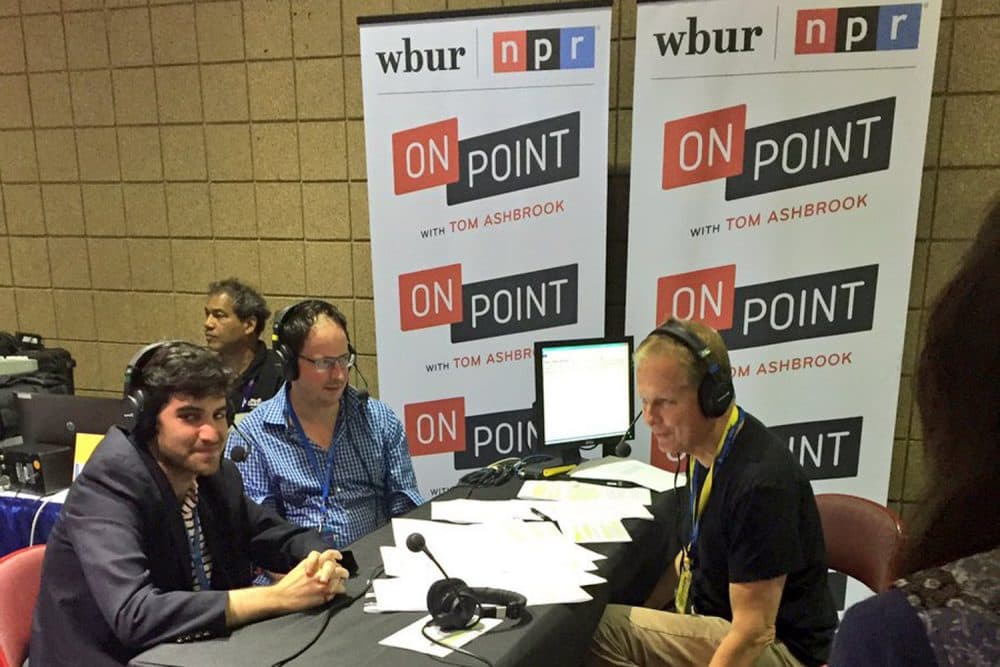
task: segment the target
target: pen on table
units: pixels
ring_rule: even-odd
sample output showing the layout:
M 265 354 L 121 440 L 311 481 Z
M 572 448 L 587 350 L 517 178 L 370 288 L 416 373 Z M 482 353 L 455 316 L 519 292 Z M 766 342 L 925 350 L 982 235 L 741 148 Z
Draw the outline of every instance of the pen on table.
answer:
M 601 479 L 575 478 L 571 478 L 575 481 L 583 483 L 603 485 L 606 486 L 622 488 L 635 488 L 637 485 L 633 482 L 621 480 Z
M 636 486 L 631 482 L 624 481 L 618 480 L 605 480 L 601 482 L 608 486 L 623 488 L 629 488 Z
M 555 523 L 554 519 L 553 519 L 544 513 L 533 507 L 529 507 L 530 511 L 542 520 L 551 522 Z

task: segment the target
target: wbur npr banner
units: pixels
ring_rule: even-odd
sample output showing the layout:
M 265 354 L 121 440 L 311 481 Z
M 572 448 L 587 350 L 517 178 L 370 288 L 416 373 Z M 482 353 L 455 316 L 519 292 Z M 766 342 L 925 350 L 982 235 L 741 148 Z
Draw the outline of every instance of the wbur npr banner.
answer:
M 380 395 L 403 419 L 421 491 L 428 497 L 452 485 L 466 472 L 506 457 L 523 455 L 535 445 L 533 347 L 534 341 L 601 336 L 604 330 L 608 97 L 611 2 L 606 7 L 567 9 L 521 7 L 491 15 L 464 15 L 457 11 L 415 21 L 403 15 L 361 22 L 361 56 L 376 331 Z
M 920 3 L 856 1 L 849 6 L 820 0 L 712 0 L 640 3 L 637 16 L 626 320 L 626 331 L 640 339 L 668 315 L 697 319 L 718 329 L 730 350 L 738 402 L 773 428 L 808 474 L 817 492 L 844 492 L 886 502 L 925 140 L 941 0 Z M 633 453 L 667 469 L 677 467 L 654 447 L 647 428 L 640 424 Z

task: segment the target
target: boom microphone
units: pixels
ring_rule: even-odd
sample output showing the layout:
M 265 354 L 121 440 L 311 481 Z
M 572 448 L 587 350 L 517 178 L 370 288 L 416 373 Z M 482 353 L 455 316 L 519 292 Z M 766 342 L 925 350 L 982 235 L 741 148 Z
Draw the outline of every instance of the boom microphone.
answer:
M 357 389 L 357 394 L 362 407 L 365 406 L 370 397 L 369 387 L 368 382 L 355 361 L 354 369 L 363 384 L 363 388 Z
M 409 550 L 414 553 L 421 552 L 425 553 L 443 574 L 446 579 L 451 579 L 426 546 L 426 542 L 424 536 L 420 533 L 411 533 L 406 539 L 406 545 Z
M 238 464 L 246 461 L 251 451 L 251 445 L 255 444 L 253 439 L 240 429 L 234 420 L 232 426 L 240 436 L 247 444 L 246 448 L 240 445 L 234 446 L 230 453 L 230 459 Z
M 631 453 L 631 446 L 626 441 L 627 438 L 633 427 L 642 415 L 644 411 L 640 410 L 631 421 L 628 427 L 623 434 L 620 440 L 616 444 L 614 450 L 615 455 L 622 458 L 628 457 Z

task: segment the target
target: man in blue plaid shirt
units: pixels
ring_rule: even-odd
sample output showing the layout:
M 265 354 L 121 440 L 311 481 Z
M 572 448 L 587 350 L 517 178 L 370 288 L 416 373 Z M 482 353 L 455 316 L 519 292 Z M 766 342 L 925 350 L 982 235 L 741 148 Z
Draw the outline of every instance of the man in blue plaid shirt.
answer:
M 232 429 L 227 444 L 227 456 L 240 446 L 247 454 L 239 465 L 247 495 L 259 503 L 273 507 L 294 524 L 317 528 L 327 544 L 340 549 L 423 502 L 419 494 L 403 426 L 388 406 L 349 385 L 349 376 L 356 354 L 348 339 L 346 318 L 335 306 L 320 300 L 306 300 L 286 309 L 275 316 L 273 346 L 283 363 L 287 382 L 274 397 L 262 403 L 238 424 L 242 433 Z

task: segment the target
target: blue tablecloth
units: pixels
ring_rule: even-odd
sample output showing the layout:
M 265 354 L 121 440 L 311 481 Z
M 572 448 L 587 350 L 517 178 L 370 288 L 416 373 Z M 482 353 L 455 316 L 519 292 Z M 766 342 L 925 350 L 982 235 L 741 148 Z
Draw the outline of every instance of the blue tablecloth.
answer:
M 32 495 L 4 493 L 0 495 L 0 557 L 18 549 L 28 546 L 31 536 L 31 527 L 35 516 L 45 499 L 49 501 L 41 510 L 35 529 L 34 544 L 45 543 L 62 507 L 62 503 L 65 493 L 56 494 L 55 497 L 44 498 Z

